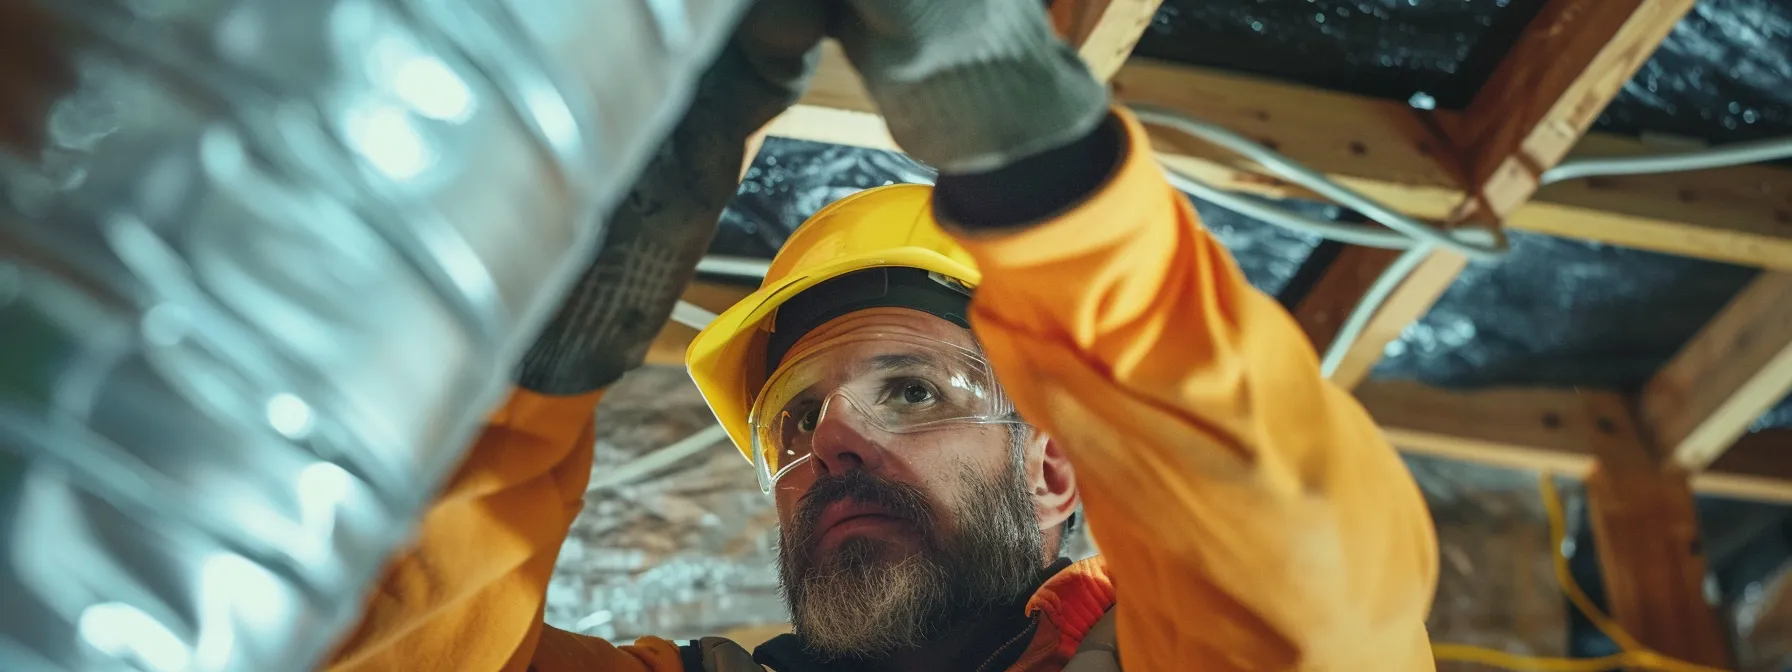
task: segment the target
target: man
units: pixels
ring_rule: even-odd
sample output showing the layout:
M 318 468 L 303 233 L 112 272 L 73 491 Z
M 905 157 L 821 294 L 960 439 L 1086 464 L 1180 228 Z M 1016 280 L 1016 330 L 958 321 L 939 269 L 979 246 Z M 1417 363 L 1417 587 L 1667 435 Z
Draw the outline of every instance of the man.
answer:
M 1424 622 L 1435 578 L 1435 538 L 1416 487 L 1371 420 L 1347 393 L 1325 382 L 1301 330 L 1273 301 L 1253 290 L 1154 165 L 1145 135 L 1053 36 L 1037 0 L 768 0 L 756 6 L 699 91 L 697 103 L 616 216 L 606 248 L 520 369 L 520 388 L 492 422 L 424 527 L 416 548 L 397 560 L 335 661 L 340 669 L 673 670 L 1094 670 L 1122 661 L 1127 670 L 1430 670 Z M 679 646 L 653 637 L 620 647 L 542 625 L 543 594 L 562 538 L 579 508 L 592 457 L 592 411 L 604 387 L 633 365 L 670 309 L 732 188 L 742 140 L 796 98 L 823 33 L 839 38 L 905 150 L 943 171 L 937 188 L 902 186 L 864 192 L 827 208 L 791 236 L 760 290 L 722 315 L 694 341 L 686 360 L 701 391 L 776 503 L 781 529 L 781 577 L 796 631 L 748 653 L 724 639 Z M 1105 556 L 1068 566 L 1056 553 L 1080 505 Z

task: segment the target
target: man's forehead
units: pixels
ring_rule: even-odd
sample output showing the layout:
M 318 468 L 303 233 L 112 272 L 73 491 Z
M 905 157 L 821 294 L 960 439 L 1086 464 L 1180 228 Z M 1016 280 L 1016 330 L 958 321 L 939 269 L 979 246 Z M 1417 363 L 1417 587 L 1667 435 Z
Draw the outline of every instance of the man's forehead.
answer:
M 970 350 L 976 350 L 977 346 L 970 331 L 939 317 L 914 309 L 894 307 L 880 307 L 853 312 L 831 320 L 803 336 L 784 357 L 785 362 L 814 348 L 839 339 L 861 336 L 872 333 L 888 333 L 918 336 L 934 339 Z

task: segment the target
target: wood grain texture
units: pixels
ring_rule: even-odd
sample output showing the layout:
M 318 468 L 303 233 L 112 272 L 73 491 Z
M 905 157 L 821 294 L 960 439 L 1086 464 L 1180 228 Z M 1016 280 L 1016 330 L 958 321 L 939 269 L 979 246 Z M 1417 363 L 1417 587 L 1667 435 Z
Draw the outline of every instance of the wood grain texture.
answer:
M 1367 379 L 1389 343 L 1397 339 L 1406 327 L 1423 315 L 1448 288 L 1466 266 L 1467 258 L 1453 251 L 1439 249 L 1432 252 L 1410 273 L 1374 313 L 1331 375 L 1333 382 L 1349 390 Z M 1316 350 L 1323 353 L 1332 346 L 1342 324 L 1361 301 L 1370 286 L 1401 252 L 1349 246 L 1329 267 L 1312 292 L 1296 306 L 1294 313 L 1297 321 L 1307 328 Z
M 1745 265 L 1792 270 L 1792 170 L 1764 165 L 1663 174 L 1599 177 L 1568 181 L 1541 188 L 1531 202 L 1506 219 L 1507 228 L 1565 237 L 1589 239 L 1615 245 Z M 1685 148 L 1663 148 L 1624 138 L 1593 134 L 1582 140 L 1568 159 L 1572 160 L 1671 153 Z
M 1368 381 L 1353 391 L 1393 444 L 1402 451 L 1510 469 L 1551 472 L 1582 478 L 1592 474 L 1597 460 L 1596 445 L 1611 442 L 1629 446 L 1645 441 L 1631 412 L 1633 400 L 1617 392 L 1602 390 L 1507 388 L 1466 392 L 1443 390 L 1408 381 Z M 1747 435 L 1707 470 L 1692 475 L 1691 486 L 1699 493 L 1755 500 L 1792 503 L 1792 430 L 1774 430 Z
M 1464 175 L 1447 143 L 1422 113 L 1402 103 L 1324 91 L 1212 70 L 1135 58 L 1112 80 L 1118 102 L 1166 108 L 1227 129 L 1254 140 L 1375 199 L 1420 218 L 1435 219 L 1448 215 L 1464 199 Z M 1304 195 L 1301 191 L 1237 155 L 1166 129 L 1152 129 L 1152 140 L 1168 164 L 1221 186 L 1271 195 Z
M 1586 481 L 1590 517 L 1605 586 L 1606 600 L 1611 617 L 1629 634 L 1648 648 L 1682 660 L 1730 670 L 1732 656 L 1721 619 L 1704 598 L 1706 567 L 1691 488 L 1685 471 L 1669 465 L 1644 441 L 1613 438 L 1592 443 L 1599 465 Z
M 1065 40 L 1076 46 L 1079 54 L 1095 76 L 1104 81 L 1111 79 L 1129 58 L 1163 0 L 1056 0 L 1051 9 L 1054 23 Z
M 1609 102 L 1662 42 L 1692 5 L 1694 0 L 1549 0 L 1471 102 L 1455 129 L 1457 144 L 1465 149 L 1472 183 L 1496 217 L 1504 219 L 1531 198 L 1542 172 L 1562 161 Z
M 1792 391 L 1792 272 L 1765 272 L 1747 286 L 1682 348 L 1644 387 L 1640 403 L 1643 419 L 1676 465 L 1694 471 L 1704 468 L 1747 431 L 1751 423 Z

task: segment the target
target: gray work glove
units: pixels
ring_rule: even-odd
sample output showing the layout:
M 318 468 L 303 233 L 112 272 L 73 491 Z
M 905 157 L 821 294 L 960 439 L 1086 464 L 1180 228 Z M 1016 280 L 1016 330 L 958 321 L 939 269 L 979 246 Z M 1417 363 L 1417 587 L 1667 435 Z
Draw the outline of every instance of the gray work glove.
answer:
M 1020 159 L 1074 142 L 1090 133 L 1106 116 L 1107 92 L 1092 76 L 1073 50 L 1055 36 L 1042 0 L 844 0 L 845 9 L 830 32 L 838 38 L 886 120 L 897 143 L 912 156 L 946 173 L 980 173 L 1000 169 Z
M 609 219 L 606 237 L 596 258 L 526 356 L 517 371 L 517 384 L 538 392 L 564 396 L 602 389 L 642 363 L 650 343 L 666 322 L 712 238 L 724 208 L 736 191 L 747 138 L 795 102 L 805 89 L 819 57 L 818 47 L 826 28 L 822 0 L 758 0 L 701 82 L 688 112 L 647 165 L 630 192 Z

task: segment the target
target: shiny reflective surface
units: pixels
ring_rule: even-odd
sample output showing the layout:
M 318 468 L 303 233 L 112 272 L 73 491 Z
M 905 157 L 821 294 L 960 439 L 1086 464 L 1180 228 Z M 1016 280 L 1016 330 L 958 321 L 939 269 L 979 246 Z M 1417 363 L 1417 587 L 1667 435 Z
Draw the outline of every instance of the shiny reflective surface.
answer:
M 276 670 L 309 668 L 358 612 L 367 583 L 410 528 L 503 384 L 510 363 L 601 237 L 600 218 L 671 120 L 701 65 L 734 19 L 735 0 L 338 0 L 298 3 L 269 0 L 45 0 L 43 4 L 79 25 L 80 87 L 57 104 L 48 122 L 49 148 L 34 157 L 0 156 L 0 669 Z

